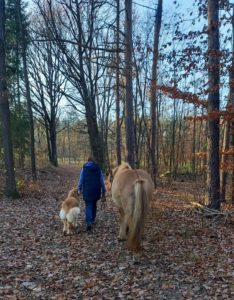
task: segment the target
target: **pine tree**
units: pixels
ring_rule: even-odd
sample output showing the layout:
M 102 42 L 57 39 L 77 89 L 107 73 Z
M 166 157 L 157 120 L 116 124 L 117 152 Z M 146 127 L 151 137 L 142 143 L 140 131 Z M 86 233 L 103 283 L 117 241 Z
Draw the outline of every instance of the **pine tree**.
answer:
M 28 37 L 27 30 L 27 26 L 24 18 L 22 1 L 20 0 L 16 0 L 17 21 L 18 21 L 20 36 L 20 42 L 22 50 L 23 71 L 26 93 L 26 98 L 28 114 L 29 119 L 30 137 L 30 147 L 31 167 L 31 171 L 33 180 L 36 180 L 37 176 L 36 171 L 36 166 L 35 147 L 34 128 L 34 124 L 32 108 L 32 104 L 30 92 L 30 88 L 28 72 L 27 61 L 27 35 Z
M 8 97 L 7 85 L 6 76 L 5 53 L 5 4 L 5 0 L 0 0 L 0 115 L 2 123 L 2 133 L 3 141 L 4 157 L 6 174 L 5 193 L 7 196 L 11 196 L 13 197 L 17 196 L 16 183 L 15 179 L 14 164 L 12 144 L 10 129 L 10 113 Z

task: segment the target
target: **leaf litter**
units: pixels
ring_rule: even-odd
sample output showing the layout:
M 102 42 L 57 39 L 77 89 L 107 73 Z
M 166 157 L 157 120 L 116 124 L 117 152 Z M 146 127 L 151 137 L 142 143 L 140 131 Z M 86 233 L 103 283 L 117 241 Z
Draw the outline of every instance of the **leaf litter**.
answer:
M 143 249 L 138 264 L 134 263 L 133 256 L 126 248 L 126 243 L 117 241 L 118 229 L 118 213 L 110 198 L 105 210 L 100 210 L 100 203 L 98 209 L 98 221 L 90 234 L 85 232 L 84 213 L 84 206 L 81 200 L 81 217 L 77 231 L 71 236 L 62 236 L 62 225 L 58 216 L 61 203 L 71 188 L 76 185 L 78 170 L 73 167 L 62 167 L 39 172 L 38 184 L 28 183 L 21 193 L 21 198 L 16 200 L 2 199 L 0 203 L 0 217 L 1 221 L 0 234 L 0 299 L 20 300 L 25 299 L 54 299 L 58 300 L 81 299 L 197 299 L 234 299 L 234 245 L 233 222 L 213 221 L 192 212 L 184 195 L 184 187 L 182 182 L 176 189 L 164 187 L 158 188 L 153 201 L 143 243 Z

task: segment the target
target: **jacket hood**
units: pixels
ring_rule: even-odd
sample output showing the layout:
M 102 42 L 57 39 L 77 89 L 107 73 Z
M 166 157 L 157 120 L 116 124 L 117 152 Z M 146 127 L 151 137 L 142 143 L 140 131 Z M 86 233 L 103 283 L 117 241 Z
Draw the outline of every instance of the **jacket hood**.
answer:
M 84 167 L 89 167 L 94 165 L 96 164 L 92 161 L 88 161 L 88 162 L 84 164 Z

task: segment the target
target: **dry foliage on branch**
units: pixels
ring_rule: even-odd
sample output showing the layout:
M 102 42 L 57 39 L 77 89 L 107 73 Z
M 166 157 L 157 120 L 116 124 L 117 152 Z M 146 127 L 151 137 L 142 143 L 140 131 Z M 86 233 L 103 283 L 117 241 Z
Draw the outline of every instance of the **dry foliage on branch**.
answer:
M 222 121 L 226 120 L 231 121 L 233 121 L 234 119 L 234 113 L 227 110 L 225 111 L 215 111 L 211 112 L 206 115 L 194 116 L 185 116 L 184 118 L 185 120 L 194 121 L 205 121 L 218 119 L 222 117 L 223 119 Z M 221 125 L 223 122 L 220 124 Z
M 188 92 L 184 92 L 180 90 L 176 87 L 171 86 L 159 85 L 156 88 L 168 96 L 175 99 L 180 99 L 184 101 L 185 102 L 194 104 L 198 106 L 205 107 L 207 107 L 207 102 L 199 98 L 198 95 Z

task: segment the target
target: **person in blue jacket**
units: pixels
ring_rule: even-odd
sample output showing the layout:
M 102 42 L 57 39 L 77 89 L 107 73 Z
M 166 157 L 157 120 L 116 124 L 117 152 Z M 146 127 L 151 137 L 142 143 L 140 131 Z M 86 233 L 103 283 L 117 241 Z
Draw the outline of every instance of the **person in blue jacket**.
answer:
M 106 190 L 105 186 L 102 172 L 99 166 L 92 157 L 89 157 L 87 162 L 83 166 L 80 175 L 78 186 L 78 193 L 83 194 L 83 198 L 85 202 L 86 227 L 86 231 L 91 231 L 91 224 L 95 224 L 96 220 L 97 202 L 102 196 L 103 200 L 105 197 Z

